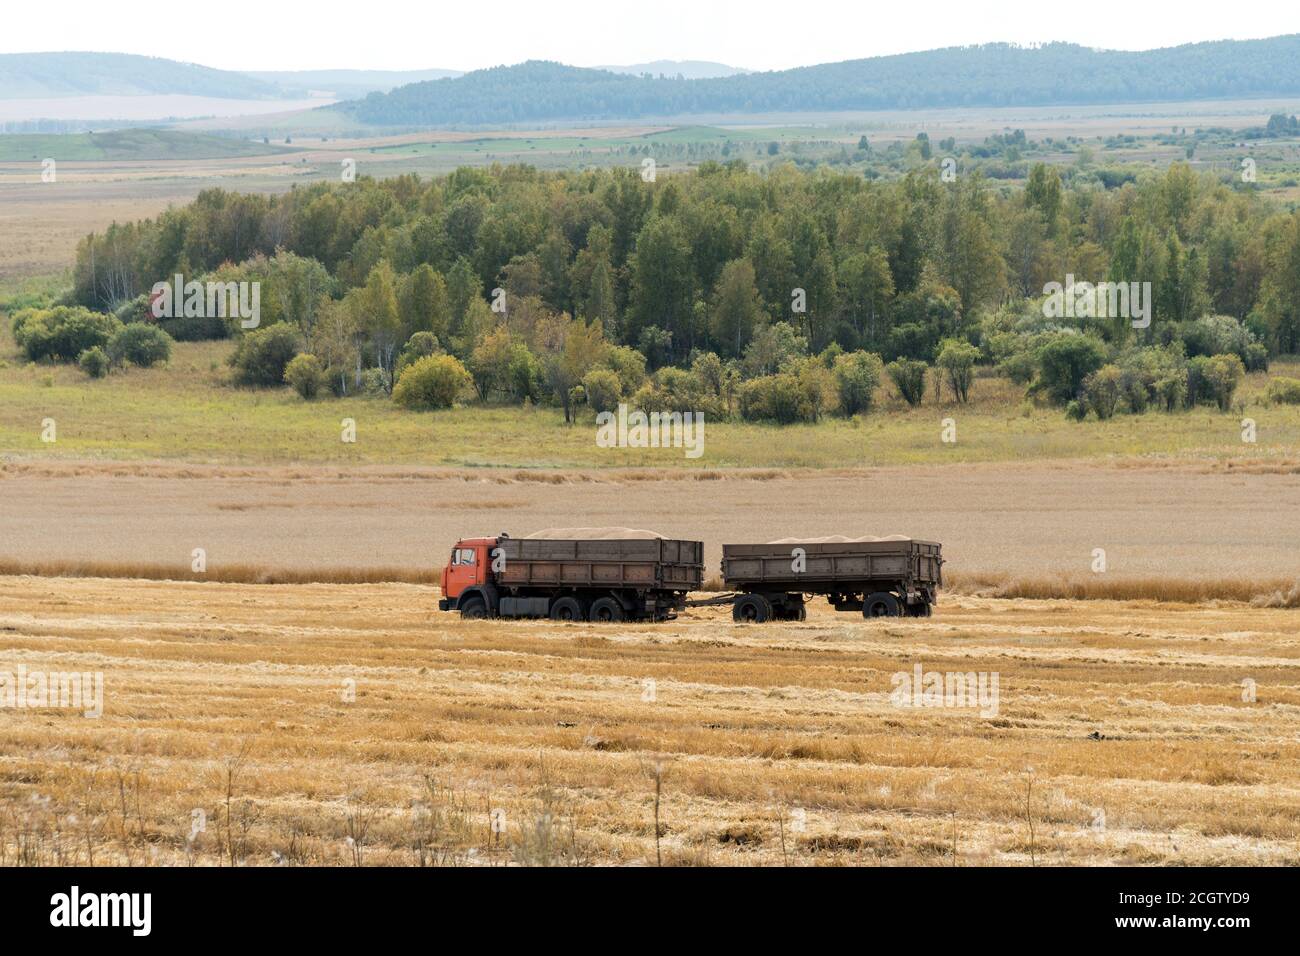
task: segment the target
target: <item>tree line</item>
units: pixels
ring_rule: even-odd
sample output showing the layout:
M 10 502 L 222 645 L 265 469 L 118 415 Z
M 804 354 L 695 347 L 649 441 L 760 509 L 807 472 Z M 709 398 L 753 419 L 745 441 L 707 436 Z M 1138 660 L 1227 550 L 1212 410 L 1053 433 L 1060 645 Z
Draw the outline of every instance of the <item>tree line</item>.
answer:
M 1137 52 L 1097 50 L 1065 42 L 1026 47 L 1002 43 L 959 47 L 708 79 L 632 76 L 538 60 L 476 71 L 460 77 L 411 84 L 332 107 L 365 123 L 389 126 L 492 125 L 558 119 L 593 118 L 614 119 L 708 113 L 743 113 L 1089 104 L 1285 95 L 1300 92 L 1300 34 L 1257 40 L 1203 43 Z
M 299 187 L 277 197 L 210 190 L 152 220 L 114 225 L 81 241 L 74 270 L 73 302 L 130 321 L 149 320 L 145 292 L 176 274 L 220 282 L 260 281 L 263 329 L 247 335 L 233 322 L 202 315 L 158 321 L 179 339 L 238 334 L 246 384 L 278 384 L 295 355 L 311 356 L 296 371 L 307 392 L 394 391 L 407 368 L 441 369 L 444 396 L 458 382 L 484 401 L 608 404 L 611 400 L 787 421 L 866 411 L 875 382 L 891 382 L 908 402 L 925 394 L 926 373 L 958 401 L 967 400 L 974 365 L 989 364 L 1055 402 L 1083 401 L 1086 377 L 1151 349 L 1173 356 L 1186 377 L 1195 358 L 1234 353 L 1248 369 L 1300 346 L 1300 214 L 1279 209 L 1251 189 L 1175 164 L 1109 189 L 1092 179 L 1071 186 L 1054 167 L 1036 164 L 1023 188 L 964 174 L 949 182 L 935 163 L 890 182 L 783 165 L 760 175 L 737 163 L 707 163 L 693 173 L 646 181 L 636 169 L 546 173 L 524 166 L 469 167 L 429 181 L 413 176 Z M 1122 318 L 1048 318 L 1038 303 L 1048 282 L 1150 282 L 1153 321 L 1143 329 Z M 1124 400 L 1130 411 L 1196 402 L 1210 393 L 1184 388 L 1178 402 Z

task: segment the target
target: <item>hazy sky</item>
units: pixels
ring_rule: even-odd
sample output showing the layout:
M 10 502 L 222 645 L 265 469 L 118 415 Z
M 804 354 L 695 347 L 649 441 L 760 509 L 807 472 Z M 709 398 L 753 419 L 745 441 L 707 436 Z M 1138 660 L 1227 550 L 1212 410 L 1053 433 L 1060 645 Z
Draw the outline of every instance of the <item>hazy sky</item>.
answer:
M 410 0 L 319 0 L 299 4 L 246 0 L 199 3 L 170 0 L 64 0 L 55 4 L 12 0 L 6 3 L 0 33 L 0 52 L 91 50 L 154 55 L 228 69 L 431 68 L 471 69 L 531 59 L 549 59 L 582 66 L 674 59 L 712 60 L 753 69 L 772 69 L 949 46 L 1002 40 L 1023 43 L 1063 40 L 1112 49 L 1145 49 L 1213 39 L 1253 38 L 1300 32 L 1300 5 L 1256 0 L 1239 5 L 1135 0 L 1089 0 L 1084 4 L 1029 0 L 983 3 L 972 0 L 922 0 L 869 3 L 858 0 L 486 0 L 477 3 Z

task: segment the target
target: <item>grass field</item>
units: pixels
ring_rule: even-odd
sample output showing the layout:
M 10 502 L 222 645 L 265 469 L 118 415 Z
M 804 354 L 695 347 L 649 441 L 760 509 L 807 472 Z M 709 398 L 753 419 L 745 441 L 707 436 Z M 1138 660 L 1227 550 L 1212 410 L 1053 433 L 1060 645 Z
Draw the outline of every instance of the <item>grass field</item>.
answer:
M 650 864 L 1263 864 L 1295 862 L 1300 831 L 1299 611 L 1128 603 L 946 600 L 928 622 L 871 622 L 816 606 L 807 623 L 740 627 L 721 610 L 693 611 L 671 624 L 631 626 L 471 623 L 434 611 L 435 589 L 409 585 L 271 586 L 0 578 L 1 670 L 102 672 L 102 717 L 67 708 L 0 709 L 0 863 L 388 864 L 607 863 Z M 999 692 L 985 711 L 894 706 L 895 680 L 920 665 L 926 671 L 997 674 Z
M 78 134 L 16 134 L 0 135 L 0 162 L 14 163 L 26 161 L 38 162 L 50 156 L 60 162 L 71 161 L 208 159 L 230 157 L 264 156 L 285 152 L 282 148 L 234 138 L 162 129 L 142 128 Z
M 385 397 L 326 399 L 307 404 L 289 390 L 243 390 L 226 386 L 231 342 L 179 343 L 168 367 L 130 371 L 93 382 L 74 366 L 38 366 L 23 362 L 6 330 L 0 334 L 0 449 L 26 457 L 53 458 L 175 459 L 248 463 L 416 464 L 464 467 L 678 467 L 700 469 L 746 467 L 843 467 L 1122 456 L 1188 455 L 1240 459 L 1259 468 L 1291 469 L 1300 437 L 1300 407 L 1262 405 L 1266 376 L 1253 374 L 1238 393 L 1248 416 L 1257 422 L 1257 443 L 1242 443 L 1241 416 L 1202 408 L 1174 415 L 1118 416 L 1106 422 L 1070 423 L 1058 409 L 1034 407 L 1022 401 L 1023 388 L 997 377 L 977 380 L 968 406 L 928 398 L 920 408 L 910 409 L 885 386 L 879 392 L 879 410 L 862 418 L 783 427 L 706 420 L 704 455 L 689 460 L 682 449 L 601 448 L 596 445 L 594 415 L 566 427 L 557 408 L 471 407 L 421 415 L 400 409 Z M 356 421 L 357 442 L 343 443 L 341 423 L 346 417 Z M 43 420 L 56 421 L 56 442 L 42 442 Z M 956 422 L 956 442 L 943 442 L 943 420 Z M 1274 374 L 1298 374 L 1296 363 L 1276 363 Z

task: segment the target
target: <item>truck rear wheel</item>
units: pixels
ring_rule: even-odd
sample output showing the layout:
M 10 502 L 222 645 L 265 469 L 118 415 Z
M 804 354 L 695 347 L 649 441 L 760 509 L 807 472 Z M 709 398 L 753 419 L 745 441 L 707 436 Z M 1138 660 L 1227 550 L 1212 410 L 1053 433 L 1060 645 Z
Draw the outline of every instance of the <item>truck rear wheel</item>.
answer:
M 867 618 L 900 616 L 901 610 L 899 600 L 892 594 L 887 592 L 874 592 L 866 596 L 863 603 L 863 616 Z
M 590 612 L 590 620 L 594 622 L 607 623 L 622 622 L 625 618 L 625 611 L 619 601 L 611 597 L 603 597 L 593 601 Z
M 560 621 L 584 621 L 583 605 L 575 598 L 566 596 L 558 599 L 552 604 L 550 611 L 550 619 Z
M 477 596 L 473 596 L 468 598 L 460 604 L 460 609 L 462 618 L 467 619 L 483 619 L 488 616 L 486 603 L 482 597 Z
M 733 608 L 733 620 L 740 623 L 764 623 L 772 619 L 773 611 L 771 603 L 764 597 L 758 594 L 747 594 L 738 599 Z

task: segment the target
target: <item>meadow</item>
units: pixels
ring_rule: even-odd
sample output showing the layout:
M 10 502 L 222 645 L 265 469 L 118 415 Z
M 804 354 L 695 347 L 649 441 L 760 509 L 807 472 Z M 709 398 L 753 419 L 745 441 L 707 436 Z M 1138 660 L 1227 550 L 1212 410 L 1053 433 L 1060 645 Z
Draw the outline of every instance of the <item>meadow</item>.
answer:
M 1170 415 L 1117 416 L 1106 422 L 1073 423 L 1058 410 L 1025 402 L 1023 388 L 997 376 L 977 379 L 967 405 L 927 398 L 918 408 L 909 408 L 887 384 L 878 390 L 876 411 L 851 419 L 829 417 L 816 424 L 779 426 L 733 421 L 705 422 L 705 454 L 689 460 L 681 449 L 603 448 L 596 446 L 594 413 L 567 427 L 558 407 L 485 407 L 475 403 L 442 412 L 414 413 L 395 406 L 385 395 L 304 401 L 291 391 L 240 389 L 228 385 L 231 342 L 178 343 L 167 367 L 130 370 L 93 382 L 74 366 L 34 365 L 23 360 L 6 328 L 0 337 L 0 448 L 12 454 L 42 458 L 182 459 L 196 462 L 352 464 L 414 464 L 476 468 L 817 468 L 1173 455 L 1242 460 L 1263 467 L 1291 460 L 1300 441 L 1300 407 L 1265 405 L 1266 374 L 1251 374 L 1238 393 L 1240 415 L 1203 408 Z M 1300 376 L 1300 365 L 1293 360 L 1274 363 L 1272 374 Z M 1256 421 L 1256 443 L 1242 443 L 1242 417 Z M 356 443 L 343 442 L 343 419 L 356 421 Z M 56 442 L 42 441 L 43 420 L 56 421 Z M 956 442 L 943 441 L 944 419 L 956 424 Z

